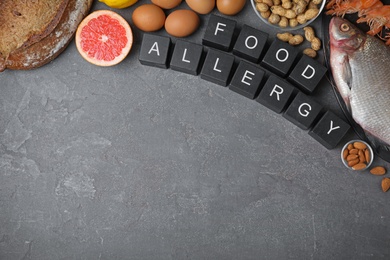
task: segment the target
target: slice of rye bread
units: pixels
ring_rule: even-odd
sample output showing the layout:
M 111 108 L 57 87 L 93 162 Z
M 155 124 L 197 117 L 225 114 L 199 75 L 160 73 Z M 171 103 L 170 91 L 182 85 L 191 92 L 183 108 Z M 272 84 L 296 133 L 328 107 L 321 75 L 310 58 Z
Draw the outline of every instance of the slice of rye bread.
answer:
M 24 48 L 38 42 L 52 32 L 60 20 L 69 1 L 70 0 L 0 0 L 0 68 L 4 67 L 4 63 L 7 59 L 9 54 L 13 51 L 19 48 Z
M 6 68 L 17 70 L 25 70 L 37 68 L 46 64 L 55 58 L 66 48 L 73 38 L 78 26 L 82 20 L 88 13 L 94 0 L 70 0 L 58 25 L 49 35 L 40 41 L 26 48 L 16 50 L 10 54 L 6 62 Z

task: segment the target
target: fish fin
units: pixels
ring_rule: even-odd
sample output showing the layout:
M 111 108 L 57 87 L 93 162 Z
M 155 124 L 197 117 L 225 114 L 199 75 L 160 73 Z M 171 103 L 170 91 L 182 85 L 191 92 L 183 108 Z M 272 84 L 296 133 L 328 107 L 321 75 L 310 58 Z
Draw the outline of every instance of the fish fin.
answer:
M 343 72 L 342 74 L 344 78 L 343 79 L 345 83 L 346 83 L 350 90 L 352 89 L 352 76 L 351 65 L 350 67 L 348 56 L 345 56 L 343 60 L 342 66 Z

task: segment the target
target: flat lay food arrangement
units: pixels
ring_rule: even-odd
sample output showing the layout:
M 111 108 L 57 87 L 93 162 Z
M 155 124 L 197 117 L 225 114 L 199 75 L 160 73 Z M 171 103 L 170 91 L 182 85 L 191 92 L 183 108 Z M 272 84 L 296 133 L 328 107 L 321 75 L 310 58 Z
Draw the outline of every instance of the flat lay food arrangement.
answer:
M 221 15 L 233 16 L 241 11 L 245 4 L 245 0 L 236 1 L 226 0 L 209 1 L 205 0 L 187 0 L 188 9 L 175 9 L 182 1 L 153 0 L 150 4 L 131 0 L 100 0 L 113 10 L 89 12 L 93 0 L 65 0 L 63 1 L 32 1 L 29 6 L 22 1 L 2 1 L 2 18 L 9 16 L 14 19 L 4 19 L 3 34 L 9 36 L 1 38 L 1 68 L 26 70 L 39 67 L 51 61 L 65 49 L 74 36 L 77 48 L 83 58 L 89 62 L 99 66 L 112 66 L 121 62 L 131 51 L 133 40 L 132 30 L 128 22 L 114 10 L 134 7 L 132 18 L 135 28 L 146 33 L 164 30 L 172 37 L 185 38 L 196 31 L 200 22 L 199 15 L 206 15 L 216 8 Z M 252 0 L 253 9 L 265 23 L 281 29 L 272 36 L 293 46 L 301 45 L 305 39 L 312 45 L 301 52 L 314 59 L 322 48 L 320 39 L 310 25 L 320 14 L 325 7 L 327 15 L 338 17 L 331 20 L 329 27 L 330 51 L 330 69 L 339 92 L 354 120 L 369 136 L 374 143 L 383 141 L 385 146 L 390 144 L 390 130 L 389 104 L 390 88 L 382 83 L 390 80 L 385 69 L 374 69 L 376 73 L 372 72 L 373 68 L 382 66 L 372 57 L 377 55 L 384 65 L 390 60 L 390 49 L 381 42 L 389 43 L 387 29 L 390 25 L 386 6 L 380 1 L 334 0 L 326 2 L 319 0 L 308 1 L 304 0 Z M 357 23 L 367 23 L 371 29 L 365 34 L 342 16 L 358 12 Z M 159 45 L 152 45 L 148 55 L 154 50 L 159 51 Z M 36 24 L 24 19 L 27 15 L 32 16 Z M 373 95 L 379 95 L 375 103 L 371 101 Z M 355 51 L 362 54 L 361 58 L 355 55 L 350 56 Z M 214 33 L 225 30 L 217 26 Z M 167 17 L 164 11 L 174 9 Z M 373 60 L 373 65 L 367 65 L 367 61 Z M 298 33 L 293 35 L 290 31 L 295 29 Z M 367 161 L 363 160 L 364 168 L 367 168 Z M 25 11 L 31 7 L 34 13 Z
M 81 259 L 147 259 L 162 259 L 225 259 L 229 252 L 234 252 L 233 259 L 254 259 L 260 252 L 248 248 L 270 248 L 264 259 L 315 259 L 330 255 L 333 247 L 342 260 L 377 255 L 386 245 L 387 234 L 376 238 L 388 225 L 384 203 L 390 191 L 390 72 L 390 0 L 0 0 L 0 94 L 0 133 L 0 206 L 0 259 L 44 259 L 44 246 L 34 244 L 39 230 L 43 230 L 51 250 L 47 256 L 56 256 L 56 250 L 70 243 L 81 253 Z M 78 258 L 66 248 L 57 259 Z M 347 245 L 348 251 L 340 247 L 347 237 L 360 243 Z M 124 248 L 131 243 L 129 251 L 108 252 L 107 248 Z M 301 240 L 291 241 L 294 233 L 300 234 Z M 95 251 L 85 246 L 92 244 L 100 249 Z M 204 249 L 211 243 L 211 256 Z M 202 246 L 191 246 L 202 240 Z M 24 247 L 25 253 L 15 252 Z M 238 249 L 236 241 L 245 249 Z M 18 249 L 9 247 L 18 243 Z M 275 229 L 278 237 L 272 238 Z

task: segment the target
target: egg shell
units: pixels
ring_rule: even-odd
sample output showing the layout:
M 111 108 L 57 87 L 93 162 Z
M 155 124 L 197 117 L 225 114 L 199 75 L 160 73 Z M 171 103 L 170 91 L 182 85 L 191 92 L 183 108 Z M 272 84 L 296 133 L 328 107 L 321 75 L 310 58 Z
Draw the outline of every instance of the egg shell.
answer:
M 140 6 L 135 9 L 132 15 L 132 19 L 135 26 L 141 30 L 147 32 L 151 32 L 156 31 L 162 28 L 164 25 L 166 17 L 164 11 L 159 7 L 153 4 L 145 4 Z
M 151 2 L 156 5 L 164 9 L 171 9 L 179 5 L 182 1 L 183 0 L 152 0 Z
M 184 10 L 176 10 L 169 14 L 165 22 L 165 30 L 171 35 L 177 37 L 185 37 L 191 35 L 199 26 L 200 21 L 199 17 L 194 11 L 190 10 L 186 10 L 182 9 Z
M 244 7 L 246 3 L 246 0 L 217 0 L 216 3 L 218 11 L 223 14 L 228 15 L 234 15 L 240 12 Z
M 193 10 L 198 13 L 201 14 L 207 14 L 209 13 L 214 9 L 215 5 L 215 0 L 186 0 L 187 5 Z

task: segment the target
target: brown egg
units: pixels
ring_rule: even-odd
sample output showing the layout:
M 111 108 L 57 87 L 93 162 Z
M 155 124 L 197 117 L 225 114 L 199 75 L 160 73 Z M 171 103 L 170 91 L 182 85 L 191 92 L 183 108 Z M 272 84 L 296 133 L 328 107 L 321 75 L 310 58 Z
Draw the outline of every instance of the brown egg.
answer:
M 165 22 L 165 30 L 171 35 L 177 37 L 185 37 L 190 35 L 198 28 L 200 21 L 199 17 L 198 16 L 194 11 L 190 10 L 177 10 L 169 14 Z
M 209 13 L 214 9 L 215 5 L 215 0 L 186 0 L 187 5 L 193 10 L 198 13 L 201 14 L 207 14 Z
M 140 6 L 135 9 L 132 15 L 132 19 L 135 26 L 141 30 L 147 32 L 157 31 L 157 30 L 161 29 L 164 25 L 166 16 L 165 15 L 164 11 L 159 7 L 153 4 L 145 4 Z
M 171 9 L 179 5 L 182 1 L 183 0 L 151 0 L 152 3 L 164 9 Z
M 246 3 L 246 0 L 218 0 L 216 1 L 217 9 L 218 9 L 220 13 L 227 15 L 234 15 L 238 13 L 242 10 Z

